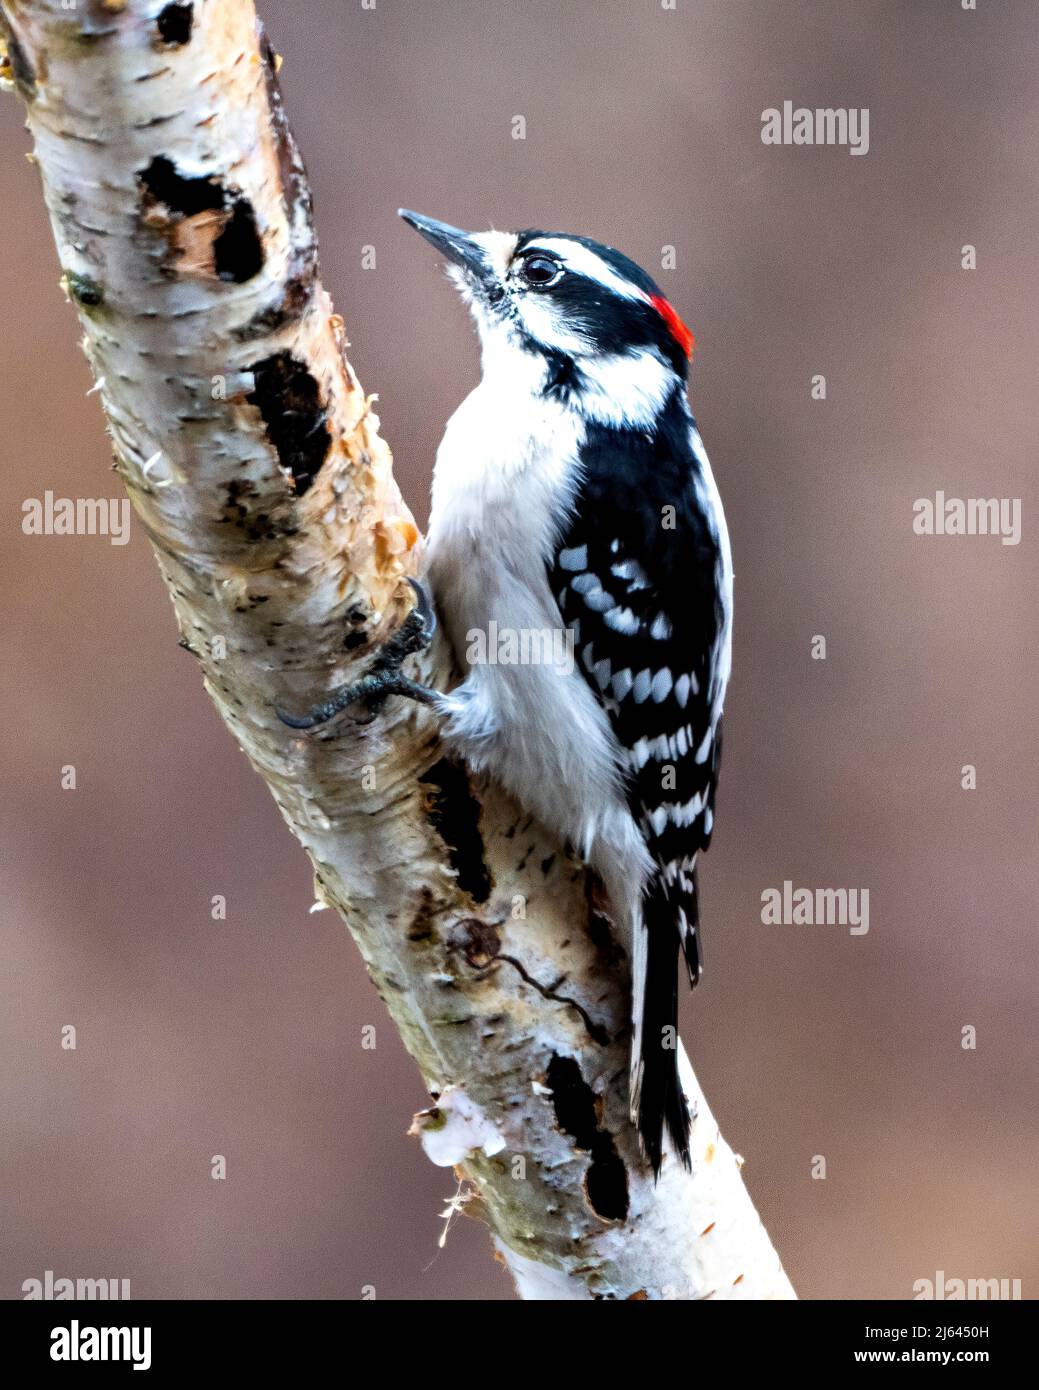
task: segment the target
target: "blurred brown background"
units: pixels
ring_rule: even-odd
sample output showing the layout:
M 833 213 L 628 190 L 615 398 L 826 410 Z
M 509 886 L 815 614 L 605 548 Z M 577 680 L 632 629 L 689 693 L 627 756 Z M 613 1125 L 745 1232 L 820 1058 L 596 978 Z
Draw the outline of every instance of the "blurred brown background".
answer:
M 703 873 L 708 977 L 683 1014 L 687 1047 L 801 1296 L 903 1298 L 926 1276 L 1021 1278 L 1026 1299 L 1039 1289 L 1036 1187 L 1036 871 L 1037 175 L 1039 23 L 1031 0 L 961 9 L 958 0 L 677 0 L 447 0 L 309 0 L 266 6 L 293 123 L 313 180 L 325 278 L 347 323 L 359 376 L 375 392 L 404 492 L 424 521 L 431 460 L 445 420 L 478 375 L 474 336 L 431 252 L 393 214 L 399 203 L 471 227 L 541 225 L 607 239 L 655 272 L 699 339 L 690 391 L 727 507 L 737 571 L 736 646 L 717 834 Z M 141 534 L 121 549 L 101 537 L 24 537 L 21 503 L 32 496 L 119 496 L 73 313 L 61 300 L 56 258 L 14 97 L 1 101 L 2 276 L 3 817 L 0 1296 L 17 1298 L 29 1276 L 129 1277 L 135 1297 L 294 1297 L 503 1298 L 511 1291 L 480 1227 L 460 1221 L 438 1255 L 439 1209 L 455 1185 L 403 1133 L 425 1096 L 344 930 L 330 912 L 312 916 L 309 866 L 205 698 Z M 870 153 L 761 145 L 761 110 L 794 104 L 870 108 Z M 783 883 L 870 888 L 870 932 L 761 924 L 760 893 Z M 915 537 L 911 504 L 935 494 L 1022 498 L 1024 539 Z M 209 1178 L 214 1153 L 228 1156 L 228 1181 Z M 812 635 L 828 637 L 828 660 L 809 659 Z M 960 269 L 962 244 L 977 245 L 978 270 Z M 964 763 L 978 766 L 978 790 L 960 790 Z M 59 768 L 76 764 L 77 790 L 60 790 Z M 826 374 L 828 400 L 810 399 L 812 374 Z M 227 895 L 227 921 L 209 917 L 215 893 Z M 659 271 L 665 244 L 677 247 L 677 270 Z M 79 1030 L 75 1053 L 59 1047 L 66 1023 Z M 377 247 L 377 271 L 361 271 L 363 245 Z M 812 1156 L 826 1155 L 827 1180 L 811 1180 Z M 377 1024 L 377 1050 L 359 1046 L 367 1023 Z M 977 1051 L 959 1045 L 966 1024 L 978 1028 Z M 511 139 L 513 115 L 526 116 L 527 140 Z

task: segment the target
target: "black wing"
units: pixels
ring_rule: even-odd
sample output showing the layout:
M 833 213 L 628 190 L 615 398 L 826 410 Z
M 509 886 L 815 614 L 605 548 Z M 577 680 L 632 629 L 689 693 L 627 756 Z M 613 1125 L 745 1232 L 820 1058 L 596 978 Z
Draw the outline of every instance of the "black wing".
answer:
M 688 1162 L 688 1121 L 673 1051 L 665 1055 L 652 1046 L 677 1019 L 677 946 L 682 945 L 692 985 L 701 973 L 696 856 L 710 844 L 721 747 L 720 707 L 725 677 L 719 670 L 726 619 L 719 526 L 725 521 L 710 514 L 711 495 L 691 444 L 692 418 L 676 400 L 652 434 L 602 427 L 591 428 L 580 455 L 582 481 L 574 512 L 550 568 L 550 582 L 565 624 L 573 630 L 578 665 L 602 704 L 628 761 L 628 800 L 658 869 L 644 897 L 644 923 L 648 936 L 644 998 L 633 1003 L 641 1011 L 642 1057 L 633 1059 L 633 1104 L 649 1157 L 659 1170 L 661 1125 L 666 1121 L 680 1156 Z
M 613 731 L 629 759 L 628 803 L 642 828 L 670 899 L 686 919 L 684 943 L 692 982 L 700 975 L 694 859 L 710 844 L 721 741 L 716 721 L 721 637 L 725 616 L 717 522 L 705 509 L 706 489 L 690 442 L 691 420 L 684 410 L 672 408 L 653 435 L 603 427 L 592 428 L 581 453 L 582 486 L 551 571 L 551 585 L 565 623 L 574 630 L 579 666 L 608 713 Z

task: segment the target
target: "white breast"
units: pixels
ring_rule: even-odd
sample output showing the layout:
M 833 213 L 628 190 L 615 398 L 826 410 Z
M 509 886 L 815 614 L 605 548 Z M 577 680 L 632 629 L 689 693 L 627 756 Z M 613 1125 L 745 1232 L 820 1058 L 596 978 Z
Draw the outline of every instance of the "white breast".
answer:
M 603 857 L 623 861 L 624 873 L 640 882 L 645 851 L 623 796 L 618 748 L 605 713 L 578 670 L 539 664 L 467 664 L 466 655 L 476 633 L 496 630 L 566 632 L 548 581 L 548 570 L 572 506 L 584 426 L 578 414 L 537 393 L 545 364 L 516 348 L 502 360 L 488 360 L 485 348 L 484 378 L 450 420 L 437 456 L 428 542 L 428 572 L 447 633 L 467 680 L 454 694 L 443 733 L 473 768 L 488 771 L 545 824 L 570 840 L 597 865 Z

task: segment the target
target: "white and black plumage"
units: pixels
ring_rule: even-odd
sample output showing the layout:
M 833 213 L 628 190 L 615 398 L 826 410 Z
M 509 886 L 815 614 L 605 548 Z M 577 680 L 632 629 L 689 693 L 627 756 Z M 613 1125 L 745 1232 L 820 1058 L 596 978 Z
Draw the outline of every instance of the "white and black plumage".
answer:
M 535 231 L 471 234 L 405 211 L 402 215 L 442 253 L 476 320 L 482 344 L 483 380 L 452 416 L 437 455 L 428 541 L 428 578 L 466 681 L 448 696 L 419 691 L 408 682 L 389 687 L 430 700 L 444 717 L 443 735 L 474 769 L 488 771 L 545 824 L 570 841 L 602 877 L 632 960 L 631 1111 L 653 1169 L 660 1171 L 665 1129 L 680 1160 L 689 1164 L 689 1116 L 677 1069 L 677 979 L 680 947 L 691 984 L 701 973 L 696 857 L 710 843 L 721 742 L 722 707 L 730 668 L 732 575 L 727 531 L 713 476 L 685 396 L 692 337 L 651 278 L 621 253 L 581 237 Z M 575 664 L 467 664 L 471 638 L 493 624 L 501 631 L 569 631 Z M 343 698 L 316 712 L 326 718 Z

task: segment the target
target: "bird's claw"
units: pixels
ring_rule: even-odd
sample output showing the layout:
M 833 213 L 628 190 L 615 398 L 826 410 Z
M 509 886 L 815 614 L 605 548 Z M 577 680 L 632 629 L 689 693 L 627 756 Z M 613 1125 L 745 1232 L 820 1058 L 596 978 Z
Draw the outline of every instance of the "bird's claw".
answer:
M 415 595 L 415 604 L 406 622 L 417 614 L 423 626 L 424 640 L 421 645 L 426 647 L 435 634 L 437 627 L 437 621 L 435 609 L 429 591 L 424 584 L 412 577 L 408 577 L 407 582 L 411 587 Z
M 341 688 L 326 701 L 301 716 L 295 716 L 276 708 L 278 719 L 291 729 L 308 730 L 325 724 L 348 706 L 363 700 L 371 710 L 378 709 L 389 695 L 398 695 L 426 704 L 434 703 L 437 695 L 404 675 L 400 667 L 405 659 L 428 646 L 436 630 L 435 610 L 428 590 L 419 582 L 409 577 L 408 581 L 415 594 L 415 604 L 393 636 L 384 644 L 366 675 L 353 685 Z

